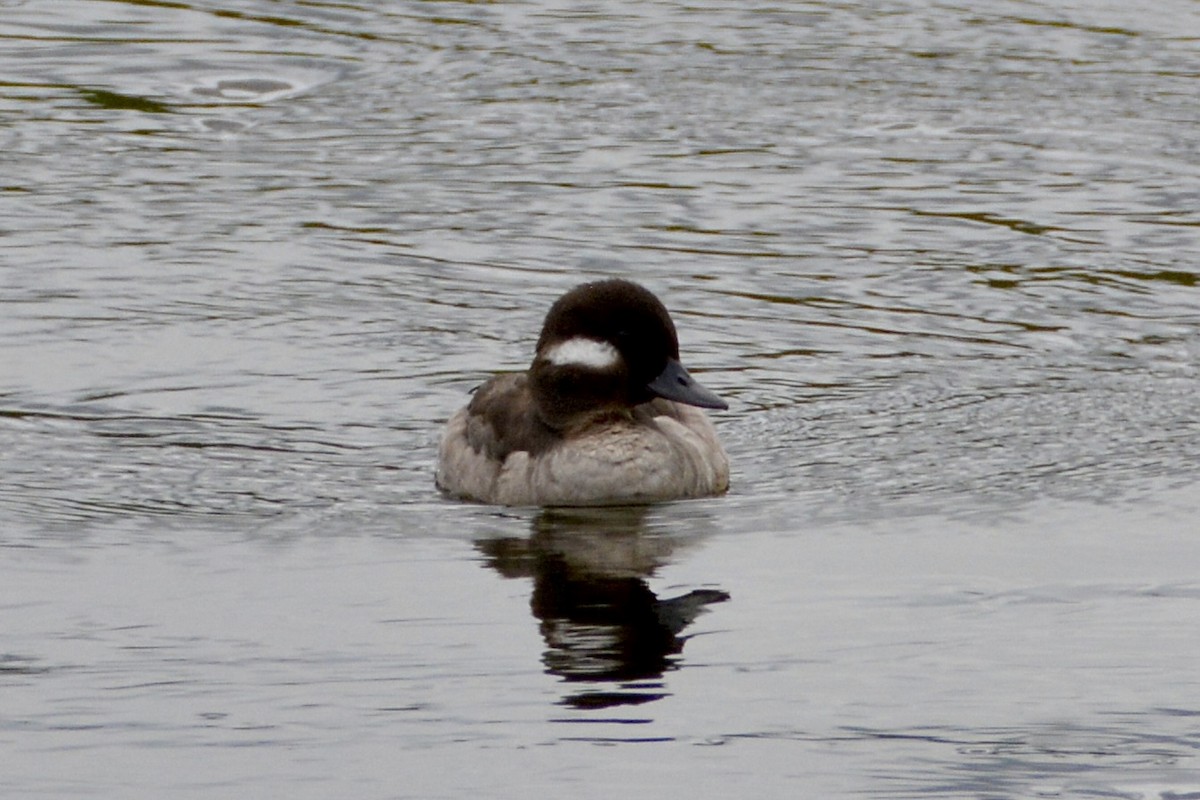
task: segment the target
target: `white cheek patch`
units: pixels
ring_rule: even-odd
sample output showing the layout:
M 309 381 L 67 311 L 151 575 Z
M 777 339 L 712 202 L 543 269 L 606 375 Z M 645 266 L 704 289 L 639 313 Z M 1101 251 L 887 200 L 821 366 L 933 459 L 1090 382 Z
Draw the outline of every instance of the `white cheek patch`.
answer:
M 555 345 L 547 350 L 543 357 L 556 366 L 573 366 L 599 370 L 615 367 L 619 362 L 621 356 L 614 346 L 607 342 L 581 337 L 575 337 Z

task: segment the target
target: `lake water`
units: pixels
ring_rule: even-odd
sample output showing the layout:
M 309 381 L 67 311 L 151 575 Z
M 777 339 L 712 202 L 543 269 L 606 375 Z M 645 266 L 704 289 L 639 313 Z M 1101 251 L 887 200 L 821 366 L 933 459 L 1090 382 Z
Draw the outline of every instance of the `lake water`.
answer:
M 1200 759 L 1200 5 L 1170 0 L 1142 8 L 1114 1 L 561 3 L 11 0 L 0 4 L 0 741 L 3 797 L 324 798 L 597 797 L 1200 798 Z M 612 274 L 642 280 L 673 310 L 686 363 L 732 406 L 714 417 L 734 466 L 728 497 L 638 509 L 567 513 L 450 503 L 433 490 L 432 469 L 440 426 L 488 373 L 524 368 L 548 304 L 578 281 Z

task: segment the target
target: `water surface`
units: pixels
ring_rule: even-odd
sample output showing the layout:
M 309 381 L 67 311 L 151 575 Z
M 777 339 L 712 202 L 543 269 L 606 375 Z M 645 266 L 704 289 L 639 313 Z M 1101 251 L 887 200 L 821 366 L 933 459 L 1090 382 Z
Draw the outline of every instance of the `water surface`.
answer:
M 242 795 L 401 797 L 671 795 L 1182 798 L 1200 791 L 1197 660 L 1200 297 L 1196 82 L 1200 11 L 1183 1 L 1137 10 L 1120 3 L 636 3 L 162 4 L 73 0 L 7 4 L 0 60 L 0 581 L 7 634 L 0 649 L 5 796 L 208 797 Z M 687 364 L 732 404 L 715 419 L 734 466 L 728 497 L 601 514 L 562 514 L 447 503 L 430 477 L 439 427 L 488 373 L 525 366 L 545 308 L 575 282 L 612 274 L 642 280 L 673 309 Z

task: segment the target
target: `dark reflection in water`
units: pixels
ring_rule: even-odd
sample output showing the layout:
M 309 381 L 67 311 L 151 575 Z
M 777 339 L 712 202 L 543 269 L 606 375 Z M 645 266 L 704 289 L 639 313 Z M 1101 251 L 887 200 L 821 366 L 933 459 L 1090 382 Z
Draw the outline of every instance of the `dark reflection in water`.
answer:
M 533 579 L 531 606 L 547 646 L 543 661 L 548 672 L 588 687 L 563 699 L 564 704 L 582 708 L 600 708 L 649 702 L 667 695 L 660 680 L 665 672 L 676 667 L 673 657 L 680 653 L 688 637 L 682 633 L 710 604 L 730 599 L 728 592 L 703 587 L 672 598 L 658 598 L 645 580 L 668 560 L 676 544 L 669 538 L 648 532 L 645 523 L 647 508 L 545 510 L 534 517 L 529 538 L 497 537 L 478 543 L 489 565 L 506 577 Z

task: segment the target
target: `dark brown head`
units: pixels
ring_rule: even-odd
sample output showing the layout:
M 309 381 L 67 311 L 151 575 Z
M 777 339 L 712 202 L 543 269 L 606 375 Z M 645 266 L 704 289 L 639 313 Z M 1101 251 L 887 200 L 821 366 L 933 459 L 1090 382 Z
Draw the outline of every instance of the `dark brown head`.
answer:
M 629 408 L 659 397 L 705 408 L 728 408 L 722 400 L 695 381 L 680 363 L 676 330 L 665 307 L 650 291 L 630 281 L 614 279 L 580 285 L 560 298 L 549 310 L 537 345 L 537 352 L 530 370 L 531 385 L 541 414 L 548 424 L 560 429 L 597 415 Z

